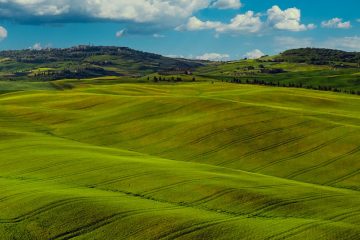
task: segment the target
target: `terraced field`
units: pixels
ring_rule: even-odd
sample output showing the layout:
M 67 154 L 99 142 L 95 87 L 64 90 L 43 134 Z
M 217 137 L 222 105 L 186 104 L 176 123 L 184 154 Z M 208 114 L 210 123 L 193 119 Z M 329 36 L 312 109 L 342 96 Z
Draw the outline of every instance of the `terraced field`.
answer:
M 89 82 L 74 86 L 72 90 L 32 90 L 3 93 L 0 97 L 0 239 L 270 239 L 360 239 L 360 96 L 305 90 L 216 83 L 168 84 L 129 84 L 93 85 Z

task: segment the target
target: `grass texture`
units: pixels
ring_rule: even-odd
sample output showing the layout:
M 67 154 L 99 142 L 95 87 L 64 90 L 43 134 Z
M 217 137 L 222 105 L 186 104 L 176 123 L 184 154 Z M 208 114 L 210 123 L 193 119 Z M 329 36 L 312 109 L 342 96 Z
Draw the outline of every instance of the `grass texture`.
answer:
M 3 92 L 0 96 L 0 239 L 239 239 L 360 239 L 360 231 L 360 97 L 328 92 L 220 83 L 164 84 L 92 84 L 90 80 L 66 90 L 27 89 L 16 92 Z

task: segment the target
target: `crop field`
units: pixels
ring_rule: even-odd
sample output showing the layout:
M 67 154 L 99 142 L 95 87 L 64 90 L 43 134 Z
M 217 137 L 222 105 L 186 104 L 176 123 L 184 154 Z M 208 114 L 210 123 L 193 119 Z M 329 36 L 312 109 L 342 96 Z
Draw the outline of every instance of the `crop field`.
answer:
M 236 239 L 345 239 L 352 240 L 360 238 L 360 97 L 355 95 L 307 90 L 212 82 L 170 84 L 166 83 L 119 83 L 103 84 L 99 81 L 82 81 L 78 84 L 62 81 L 46 84 L 24 83 L 23 88 L 0 92 L 0 240 L 25 239 Z M 4 86 L 9 86 L 8 82 L 0 82 Z

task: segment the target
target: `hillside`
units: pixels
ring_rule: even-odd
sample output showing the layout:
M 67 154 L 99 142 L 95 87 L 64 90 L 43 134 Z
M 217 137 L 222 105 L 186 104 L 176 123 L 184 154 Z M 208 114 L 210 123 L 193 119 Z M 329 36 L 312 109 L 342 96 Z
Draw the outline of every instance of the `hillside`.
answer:
M 310 239 L 357 239 L 360 235 L 360 187 L 360 154 L 360 96 L 300 89 L 277 88 L 216 82 L 168 84 L 119 84 L 121 80 L 107 81 L 56 81 L 57 86 L 72 84 L 71 88 L 62 91 L 50 90 L 30 90 L 0 95 L 0 226 L 0 239 L 59 239 Z
M 342 63 L 347 63 L 360 64 L 360 52 L 349 52 L 338 50 L 329 49 L 309 48 L 302 48 L 298 49 L 288 50 L 284 52 L 279 56 L 274 59 L 277 61 L 282 62 L 286 62 L 305 63 L 319 65 L 330 65 L 337 66 L 346 65 Z
M 0 52 L 0 71 L 3 77 L 7 79 L 15 79 L 50 80 L 54 80 L 66 78 L 80 78 L 110 76 L 141 76 L 157 72 L 162 73 L 183 73 L 186 71 L 190 71 L 197 67 L 204 65 L 201 61 L 168 58 L 160 55 L 138 51 L 124 47 L 79 46 L 75 47 L 63 49 L 23 50 L 4 51 Z
M 223 81 L 236 83 L 303 88 L 339 92 L 343 92 L 360 95 L 360 78 L 359 53 L 354 53 L 328 49 L 311 49 L 313 48 L 289 50 L 277 56 L 266 56 L 256 60 L 243 59 L 238 61 L 218 62 L 170 58 L 155 54 L 138 51 L 128 48 L 118 47 L 78 46 L 73 48 L 61 49 L 25 50 L 7 51 L 0 52 L 0 85 L 7 86 L 9 81 L 19 83 L 18 86 L 25 86 L 40 82 L 44 85 L 53 85 L 45 82 L 66 79 L 74 79 L 79 81 L 84 79 L 93 80 L 122 80 L 122 82 L 166 82 Z M 14 90 L 16 84 L 11 84 L 10 90 Z M 8 89 L 0 89 L 2 92 Z
M 266 56 L 256 60 L 248 60 L 248 59 L 218 64 L 212 64 L 197 68 L 195 74 L 206 77 L 229 82 L 247 84 L 263 85 L 296 88 L 305 88 L 317 90 L 352 93 L 360 95 L 360 53 L 354 53 L 328 49 L 314 49 L 309 48 L 303 49 L 288 50 L 278 56 Z

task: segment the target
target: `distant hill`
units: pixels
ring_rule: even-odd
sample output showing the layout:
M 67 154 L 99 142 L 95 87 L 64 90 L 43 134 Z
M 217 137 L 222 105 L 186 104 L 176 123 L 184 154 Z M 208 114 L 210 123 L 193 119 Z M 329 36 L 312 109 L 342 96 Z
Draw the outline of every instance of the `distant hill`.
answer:
M 78 46 L 64 49 L 20 50 L 4 51 L 0 52 L 0 72 L 8 77 L 23 78 L 33 78 L 51 80 L 66 78 L 78 78 L 107 76 L 141 76 L 157 72 L 164 73 L 185 73 L 205 64 L 201 61 L 169 58 L 156 54 L 139 51 L 124 47 L 86 46 Z
M 355 63 L 360 64 L 360 52 L 347 52 L 339 50 L 328 49 L 310 48 L 301 48 L 299 49 L 288 50 L 279 55 L 276 59 L 277 61 L 282 62 L 304 63 L 320 65 L 328 65 L 340 63 L 344 62 L 345 63 Z
M 276 56 L 267 56 L 254 60 L 250 59 L 226 62 L 217 62 L 175 58 L 166 57 L 161 55 L 134 50 L 126 47 L 102 46 L 92 46 L 82 45 L 65 49 L 21 50 L 4 51 L 0 52 L 0 81 L 6 81 L 0 86 L 6 86 L 9 90 L 9 80 L 15 80 L 19 82 L 46 82 L 56 80 L 74 80 L 84 79 L 102 82 L 106 79 L 114 83 L 114 79 L 123 82 L 168 82 L 211 81 L 224 81 L 236 83 L 268 85 L 274 86 L 308 88 L 312 89 L 360 94 L 360 53 L 328 49 L 305 48 L 288 50 Z M 21 88 L 28 88 L 24 84 L 20 84 Z
M 249 59 L 229 62 L 218 64 L 210 64 L 206 66 L 198 68 L 195 73 L 196 74 L 204 77 L 217 79 L 223 81 L 237 83 L 276 86 L 298 88 L 306 88 L 326 91 L 343 92 L 355 94 L 360 94 L 360 53 L 326 49 L 303 48 L 286 51 L 276 56 L 265 56 L 259 59 Z

